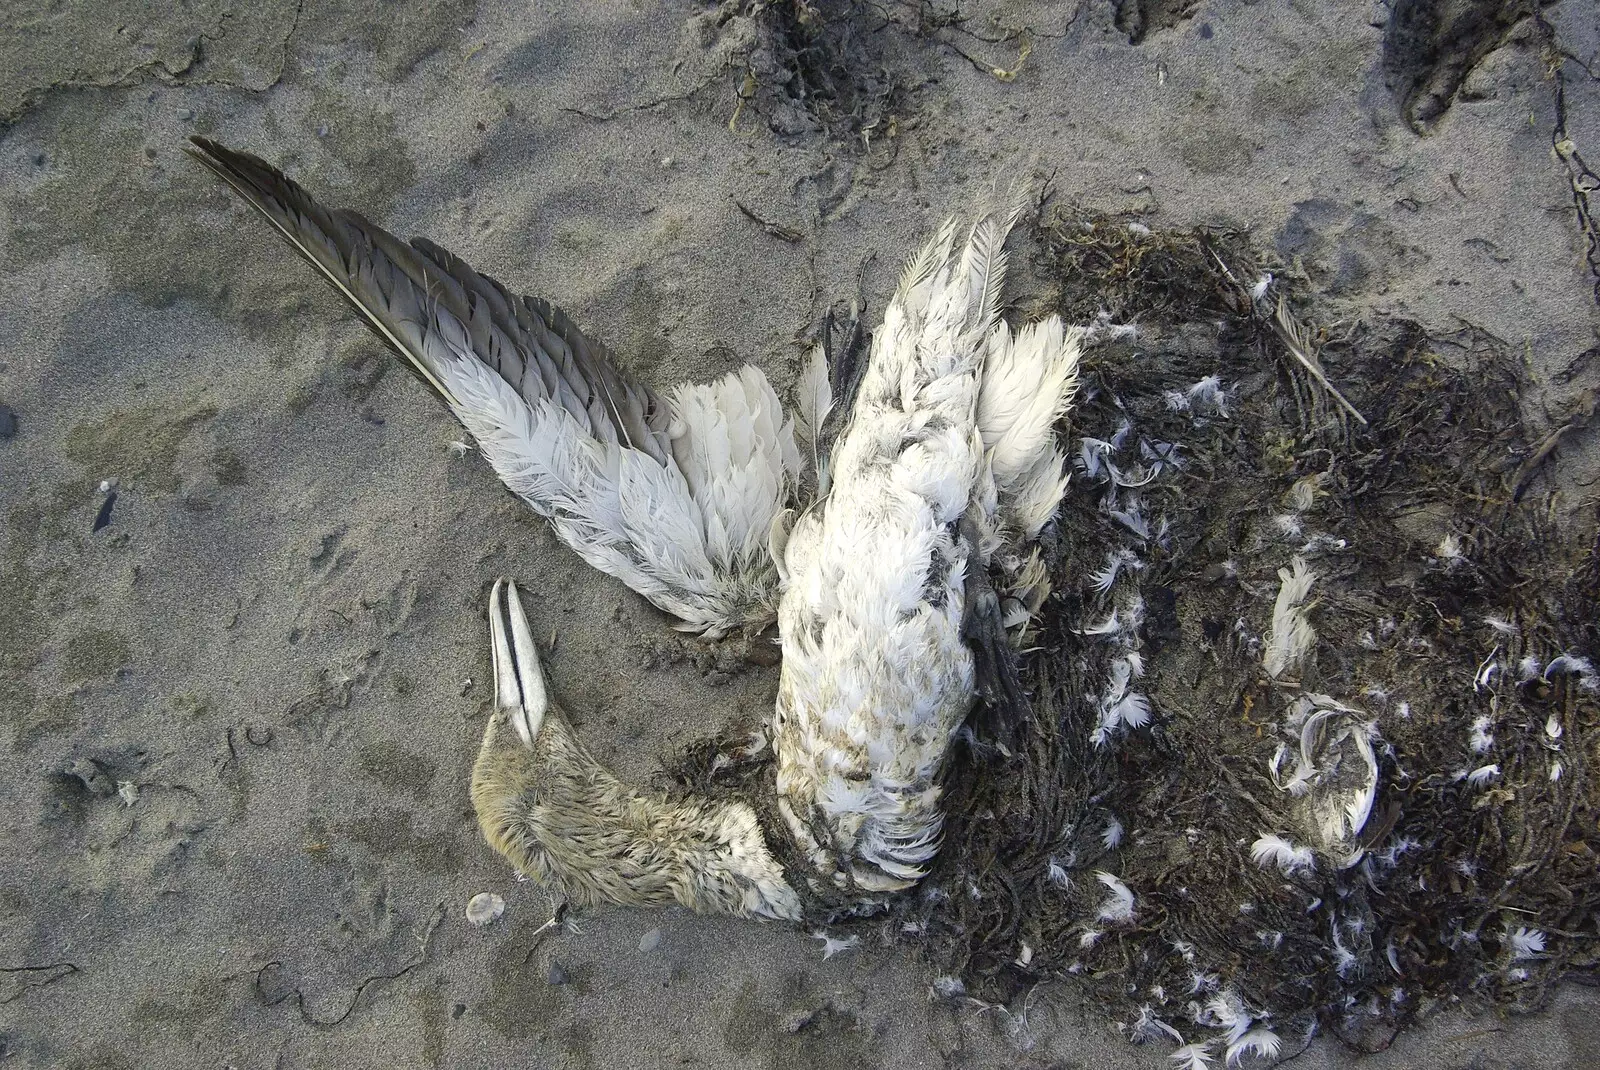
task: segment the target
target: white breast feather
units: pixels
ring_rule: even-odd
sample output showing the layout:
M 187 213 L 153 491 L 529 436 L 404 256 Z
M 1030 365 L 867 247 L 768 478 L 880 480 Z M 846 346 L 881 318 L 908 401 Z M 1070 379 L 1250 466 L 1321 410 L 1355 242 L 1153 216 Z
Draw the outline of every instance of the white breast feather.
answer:
M 957 258 L 952 220 L 909 262 L 875 339 L 853 412 L 833 451 L 831 490 L 824 502 L 797 520 L 784 545 L 786 584 L 778 609 L 784 656 L 775 723 L 780 808 L 820 871 L 872 891 L 905 887 L 921 878 L 938 849 L 943 817 L 935 782 L 952 737 L 975 701 L 974 659 L 960 636 L 967 568 L 986 568 L 984 547 L 970 548 L 956 536 L 956 524 L 969 510 L 988 515 L 1004 505 L 1024 516 L 1029 539 L 1053 513 L 1065 482 L 1053 430 L 1071 392 L 1080 336 L 1053 319 L 1012 336 L 997 320 L 1003 237 L 1012 217 L 988 216 L 975 227 Z

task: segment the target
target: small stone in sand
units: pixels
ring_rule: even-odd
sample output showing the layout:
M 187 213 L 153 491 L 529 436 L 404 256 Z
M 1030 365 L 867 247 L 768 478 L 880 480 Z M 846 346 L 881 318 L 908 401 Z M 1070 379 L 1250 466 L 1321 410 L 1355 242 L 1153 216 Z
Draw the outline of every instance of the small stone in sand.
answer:
M 505 909 L 505 902 L 498 894 L 485 892 L 478 894 L 471 899 L 466 909 L 466 918 L 472 925 L 480 927 L 489 925 L 501 916 Z
M 784 1032 L 792 1035 L 800 1032 L 813 1022 L 818 1012 L 814 1009 L 797 1009 L 789 1012 L 783 1020 L 782 1027 Z
M 661 945 L 662 935 L 660 928 L 655 928 L 644 934 L 640 939 L 638 947 L 641 952 L 653 952 Z
M 66 768 L 65 772 L 78 778 L 91 793 L 98 796 L 110 796 L 118 791 L 116 782 L 103 771 L 93 760 L 85 758 L 77 758 Z

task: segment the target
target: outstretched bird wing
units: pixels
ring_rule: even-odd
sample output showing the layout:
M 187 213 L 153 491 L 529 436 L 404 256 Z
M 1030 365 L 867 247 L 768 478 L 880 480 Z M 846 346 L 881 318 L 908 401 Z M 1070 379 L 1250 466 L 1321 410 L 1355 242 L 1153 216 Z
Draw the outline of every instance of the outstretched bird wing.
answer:
M 603 345 L 585 336 L 560 309 L 538 298 L 519 296 L 425 238 L 406 244 L 351 210 L 329 210 L 271 164 L 203 138 L 194 138 L 191 153 L 232 187 L 345 297 L 369 325 L 452 408 L 507 486 L 551 520 L 559 535 L 591 564 L 623 582 L 681 621 L 683 628 L 716 636 L 738 627 L 763 625 L 775 615 L 777 575 L 766 549 L 769 531 L 795 491 L 804 461 L 777 397 L 761 371 L 750 365 L 711 384 L 684 384 L 665 398 L 616 367 Z

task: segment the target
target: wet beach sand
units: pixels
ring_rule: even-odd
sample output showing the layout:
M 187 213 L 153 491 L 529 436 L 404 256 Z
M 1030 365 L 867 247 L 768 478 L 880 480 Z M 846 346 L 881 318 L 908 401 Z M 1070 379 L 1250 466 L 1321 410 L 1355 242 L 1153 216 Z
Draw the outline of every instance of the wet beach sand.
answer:
M 585 565 L 501 487 L 448 414 L 269 230 L 182 151 L 196 133 L 271 159 L 328 204 L 352 207 L 399 235 L 427 235 L 518 291 L 548 296 L 651 384 L 710 378 L 752 360 L 784 394 L 826 309 L 857 290 L 879 310 L 917 239 L 1021 166 L 1048 174 L 1057 203 L 1170 228 L 1234 225 L 1300 272 L 1330 318 L 1405 317 L 1442 332 L 1470 322 L 1522 351 L 1534 390 L 1521 400 L 1532 429 L 1556 427 L 1585 391 L 1559 374 L 1596 345 L 1600 311 L 1566 167 L 1550 148 L 1559 117 L 1537 27 L 1479 28 L 1480 47 L 1437 56 L 1383 4 L 1148 0 L 974 4 L 958 23 L 906 4 L 861 25 L 831 113 L 818 115 L 778 88 L 791 62 L 765 22 L 737 5 L 280 0 L 162 7 L 118 0 L 74 9 L 12 3 L 0 47 L 0 402 L 16 415 L 0 460 L 0 1051 L 19 1067 L 1165 1066 L 1166 1047 L 1135 1047 L 1064 988 L 1041 988 L 1026 1019 L 928 998 L 933 972 L 910 948 L 862 947 L 824 960 L 818 940 L 784 926 L 619 909 L 585 911 L 549 932 L 553 903 L 481 843 L 466 790 L 491 695 L 484 612 L 489 585 L 503 574 L 525 586 L 553 685 L 588 744 L 628 782 L 647 783 L 673 748 L 772 708 L 776 673 L 680 640 L 652 606 Z M 1479 1007 L 1441 1012 L 1362 1065 L 1378 1067 L 1581 1067 L 1600 1064 L 1594 990 L 1570 984 L 1542 1014 L 1505 1019 Z M 1565 64 L 1567 136 L 1600 157 L 1600 64 Z M 1578 504 L 1600 465 L 1600 444 L 1580 432 L 1565 439 L 1542 478 Z M 1600 51 L 1600 27 L 1568 0 L 1545 14 L 1563 50 L 1586 59 Z M 465 903 L 484 890 L 504 896 L 506 914 L 485 929 L 466 923 Z M 1345 1067 L 1356 1057 L 1324 1038 L 1298 1064 Z

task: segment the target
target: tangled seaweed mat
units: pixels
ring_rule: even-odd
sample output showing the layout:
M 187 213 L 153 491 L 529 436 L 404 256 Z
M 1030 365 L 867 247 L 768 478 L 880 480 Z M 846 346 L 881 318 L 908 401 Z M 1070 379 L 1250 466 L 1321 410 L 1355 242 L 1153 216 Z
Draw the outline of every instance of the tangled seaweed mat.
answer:
M 1221 1025 L 1207 998 L 1229 990 L 1289 1046 L 1322 1026 L 1371 1051 L 1440 1001 L 1466 998 L 1531 1009 L 1557 979 L 1595 971 L 1600 835 L 1592 762 L 1600 731 L 1593 673 L 1542 671 L 1559 653 L 1594 651 L 1598 558 L 1557 525 L 1550 499 L 1513 501 L 1519 466 L 1531 452 L 1518 415 L 1519 366 L 1503 345 L 1475 330 L 1432 339 L 1413 323 L 1359 324 L 1337 338 L 1315 336 L 1285 307 L 1286 332 L 1326 373 L 1365 425 L 1314 383 L 1263 309 L 1250 293 L 1263 273 L 1243 236 L 1225 231 L 1168 232 L 1060 215 L 1036 224 L 1035 274 L 1058 287 L 1053 305 L 1070 322 L 1091 322 L 1099 312 L 1140 326 L 1138 343 L 1089 350 L 1067 436 L 1114 441 L 1126 488 L 1075 473 L 1051 549 L 1055 589 L 1022 662 L 1035 704 L 1022 753 L 1008 760 L 980 746 L 958 748 L 946 777 L 949 820 L 938 867 L 921 888 L 874 918 L 836 920 L 869 938 L 913 944 L 954 978 L 939 987 L 951 998 L 1011 1002 L 1043 979 L 1069 981 L 1087 1001 L 1148 1037 Z M 1311 691 L 1333 696 L 1374 723 L 1381 776 L 1359 864 L 1287 875 L 1252 861 L 1251 844 L 1264 833 L 1296 837 L 1290 799 L 1268 770 L 1277 749 L 1298 740 L 1297 701 Z M 1142 657 L 1153 724 L 1094 745 L 1113 645 L 1082 630 L 1138 596 L 1143 623 L 1122 642 Z M 1305 664 L 1274 682 L 1263 672 L 1261 650 L 1283 569 L 1298 555 L 1316 574 L 1309 617 L 1319 636 Z M 674 775 L 699 790 L 724 790 L 770 773 L 707 742 L 686 752 Z M 1117 875 L 1136 897 L 1129 923 L 1096 920 L 1106 890 L 1096 873 Z M 1136 555 L 1105 593 L 1089 580 L 1120 550 Z M 1214 374 L 1226 389 L 1219 406 L 1190 403 L 1189 387 Z M 1519 927 L 1544 933 L 1544 951 L 1528 955 L 1509 938 Z M 1477 719 L 1490 738 L 1478 753 L 1468 740 Z

